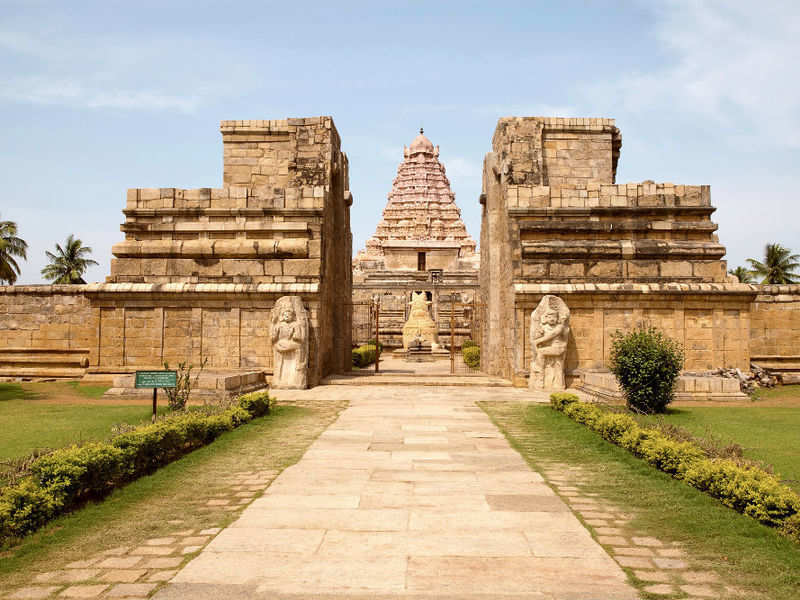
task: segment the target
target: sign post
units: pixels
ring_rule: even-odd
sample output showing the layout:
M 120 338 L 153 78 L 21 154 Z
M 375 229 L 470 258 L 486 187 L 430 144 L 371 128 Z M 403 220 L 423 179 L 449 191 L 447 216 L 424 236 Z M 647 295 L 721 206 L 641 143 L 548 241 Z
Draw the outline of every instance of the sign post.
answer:
M 177 387 L 177 371 L 166 370 L 168 371 L 136 371 L 135 376 L 135 388 L 153 388 L 152 422 L 156 422 L 157 410 L 157 388 L 173 388 Z

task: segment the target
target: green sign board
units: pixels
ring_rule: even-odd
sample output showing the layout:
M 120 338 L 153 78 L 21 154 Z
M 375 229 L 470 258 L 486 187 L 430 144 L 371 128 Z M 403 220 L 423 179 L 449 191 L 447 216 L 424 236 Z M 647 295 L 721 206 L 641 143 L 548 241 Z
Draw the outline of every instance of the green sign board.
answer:
M 137 371 L 135 374 L 135 388 L 173 388 L 177 386 L 177 371 Z

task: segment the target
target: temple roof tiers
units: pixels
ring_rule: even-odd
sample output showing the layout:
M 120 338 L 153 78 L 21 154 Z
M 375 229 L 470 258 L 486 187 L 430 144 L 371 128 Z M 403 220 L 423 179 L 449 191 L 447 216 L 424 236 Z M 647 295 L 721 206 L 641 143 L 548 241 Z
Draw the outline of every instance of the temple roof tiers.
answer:
M 421 248 L 427 241 L 449 242 L 448 246 L 459 248 L 458 258 L 462 260 L 477 260 L 475 253 L 476 243 L 469 235 L 461 218 L 460 210 L 455 203 L 455 195 L 451 190 L 444 166 L 439 160 L 439 147 L 433 145 L 420 128 L 419 134 L 404 151 L 404 158 L 397 171 L 382 218 L 377 227 L 375 233 L 366 243 L 366 252 L 361 251 L 355 260 L 384 256 L 384 246 L 392 246 L 395 241 L 417 241 Z

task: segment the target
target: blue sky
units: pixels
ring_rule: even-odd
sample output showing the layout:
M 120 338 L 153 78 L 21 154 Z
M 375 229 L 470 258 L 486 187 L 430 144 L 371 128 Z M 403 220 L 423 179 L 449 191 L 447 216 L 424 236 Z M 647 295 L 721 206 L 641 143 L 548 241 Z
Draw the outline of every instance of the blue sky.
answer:
M 800 189 L 800 6 L 795 2 L 684 1 L 436 2 L 258 2 L 152 1 L 52 2 L 0 0 L 0 103 L 4 124 L 0 134 L 1 218 L 16 221 L 30 248 L 19 283 L 40 283 L 45 251 L 72 232 L 93 248 L 100 265 L 90 270 L 88 280 L 102 280 L 109 272 L 110 246 L 118 240 L 127 187 L 220 187 L 223 173 L 219 120 L 333 115 L 351 164 L 352 213 L 355 253 L 375 229 L 403 151 L 421 126 L 438 146 L 470 234 L 478 241 L 480 228 L 480 172 L 498 117 L 512 115 L 615 117 L 624 137 L 617 182 L 650 180 L 711 185 L 721 243 L 727 245 L 730 268 L 762 253 L 764 243 L 777 241 L 800 253 L 797 194 Z

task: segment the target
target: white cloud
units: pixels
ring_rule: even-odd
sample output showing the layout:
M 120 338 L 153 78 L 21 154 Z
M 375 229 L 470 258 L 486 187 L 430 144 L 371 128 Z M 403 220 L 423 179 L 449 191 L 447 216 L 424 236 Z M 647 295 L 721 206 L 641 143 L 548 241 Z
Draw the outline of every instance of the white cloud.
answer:
M 178 34 L 168 37 L 153 36 L 133 37 L 119 32 L 113 36 L 104 34 L 82 35 L 66 26 L 30 31 L 30 23 L 7 23 L 0 31 L 0 59 L 5 55 L 15 67 L 5 72 L 0 87 L 0 99 L 13 102 L 46 105 L 59 105 L 79 108 L 193 112 L 206 103 L 223 97 L 243 93 L 248 83 L 232 84 L 238 80 L 246 82 L 251 80 L 242 77 L 245 67 L 234 61 L 230 61 L 226 50 L 206 41 L 202 43 Z M 220 63 L 229 65 L 223 70 L 219 69 Z
M 795 2 L 771 2 L 755 5 L 749 1 L 715 0 L 672 0 L 656 10 L 655 40 L 664 48 L 667 60 L 664 67 L 626 75 L 610 84 L 603 83 L 585 88 L 586 96 L 602 96 L 606 105 L 621 105 L 625 110 L 646 114 L 660 111 L 692 114 L 712 121 L 715 127 L 728 129 L 731 139 L 753 145 L 775 145 L 800 149 L 800 83 L 796 74 L 800 60 L 800 13 Z
M 45 105 L 61 105 L 86 108 L 108 108 L 142 110 L 175 110 L 188 113 L 194 111 L 203 99 L 197 95 L 171 95 L 149 90 L 106 89 L 99 87 L 88 86 L 78 81 L 65 79 L 55 80 L 40 76 L 17 78 L 6 81 L 0 89 L 0 98 L 17 102 Z

